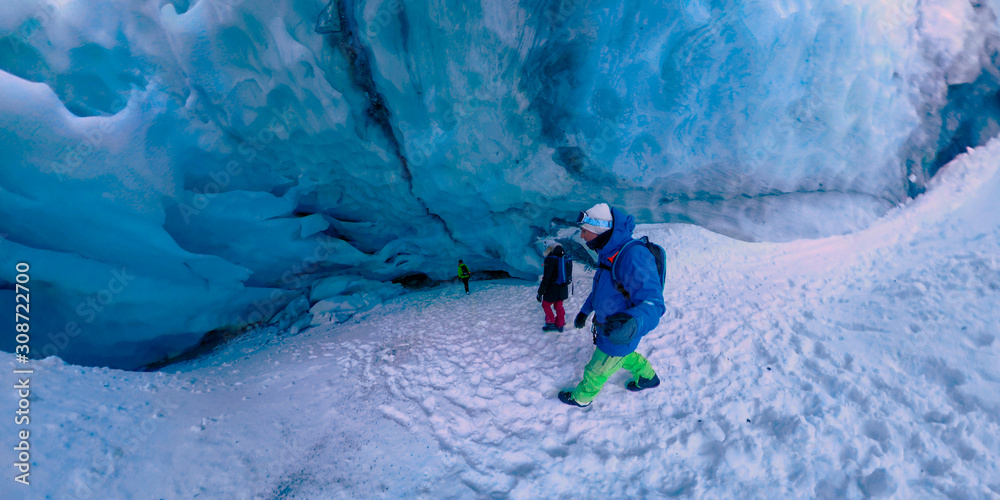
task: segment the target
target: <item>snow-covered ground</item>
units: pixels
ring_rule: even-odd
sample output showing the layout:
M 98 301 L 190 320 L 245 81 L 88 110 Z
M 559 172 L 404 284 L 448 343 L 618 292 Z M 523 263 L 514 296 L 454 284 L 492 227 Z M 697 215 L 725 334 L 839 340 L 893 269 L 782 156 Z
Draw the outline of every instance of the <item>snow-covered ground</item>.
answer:
M 1000 346 L 996 339 L 1000 316 L 1000 141 L 949 164 L 933 182 L 929 192 L 862 232 L 846 236 L 777 244 L 748 244 L 686 225 L 640 226 L 640 230 L 668 248 L 667 314 L 640 346 L 665 382 L 657 389 L 635 394 L 624 390 L 627 372 L 615 375 L 592 406 L 583 410 L 558 403 L 556 392 L 576 384 L 593 349 L 589 333 L 579 329 L 546 335 L 533 284 L 515 280 L 474 282 L 469 297 L 456 285 L 405 294 L 340 325 L 323 325 L 295 334 L 261 330 L 238 339 L 204 357 L 149 374 L 67 365 L 54 358 L 31 362 L 31 486 L 14 483 L 10 466 L 0 486 L 2 498 L 532 498 L 605 497 L 778 498 L 994 498 L 1000 495 Z M 10 451 L 19 426 L 12 425 L 17 394 L 0 390 L 0 437 Z M 566 306 L 571 318 L 585 299 L 590 277 L 578 266 L 575 293 Z M 13 355 L 1 353 L 0 364 L 12 383 Z

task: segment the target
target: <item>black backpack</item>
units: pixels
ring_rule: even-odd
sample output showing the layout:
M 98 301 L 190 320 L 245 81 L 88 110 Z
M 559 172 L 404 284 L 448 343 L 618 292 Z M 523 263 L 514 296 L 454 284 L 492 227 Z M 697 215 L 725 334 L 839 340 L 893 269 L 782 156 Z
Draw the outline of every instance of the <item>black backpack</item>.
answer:
M 558 257 L 557 277 L 554 283 L 557 285 L 566 285 L 572 283 L 572 259 L 567 255 L 563 255 Z
M 661 290 L 662 292 L 665 282 L 665 273 L 666 251 L 659 245 L 649 241 L 648 237 L 644 236 L 639 239 L 634 239 L 624 245 L 619 251 L 619 255 L 622 255 L 628 247 L 636 243 L 642 243 L 652 255 L 656 265 Z M 612 280 L 617 290 L 624 296 L 627 301 L 631 303 L 630 294 L 617 278 L 616 269 L 618 259 L 616 258 L 611 267 L 612 276 Z

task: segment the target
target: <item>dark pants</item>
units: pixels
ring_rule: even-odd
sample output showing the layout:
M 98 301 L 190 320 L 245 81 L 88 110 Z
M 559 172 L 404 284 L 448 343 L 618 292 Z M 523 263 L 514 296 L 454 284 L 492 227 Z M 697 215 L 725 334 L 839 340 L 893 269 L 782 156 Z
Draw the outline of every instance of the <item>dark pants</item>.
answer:
M 465 291 L 467 293 L 469 293 L 469 277 L 462 277 L 461 279 L 464 285 Z

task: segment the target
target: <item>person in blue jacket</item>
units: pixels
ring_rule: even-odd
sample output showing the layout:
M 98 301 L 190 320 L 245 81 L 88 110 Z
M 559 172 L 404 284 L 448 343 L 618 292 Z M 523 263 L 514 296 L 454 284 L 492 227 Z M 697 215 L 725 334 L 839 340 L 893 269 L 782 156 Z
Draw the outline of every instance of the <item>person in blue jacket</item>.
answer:
M 586 242 L 587 246 L 598 253 L 599 268 L 594 276 L 592 290 L 574 321 L 575 328 L 583 328 L 590 313 L 595 313 L 592 327 L 596 349 L 589 363 L 585 366 L 583 378 L 574 390 L 559 392 L 559 400 L 569 405 L 585 407 L 593 401 L 611 375 L 623 368 L 631 372 L 633 380 L 625 386 L 629 391 L 638 391 L 659 386 L 660 381 L 649 361 L 635 350 L 643 336 L 657 326 L 659 319 L 665 312 L 662 286 L 653 256 L 642 244 L 629 245 L 625 252 L 620 252 L 631 239 L 635 224 L 632 216 L 605 203 L 600 203 L 580 214 L 581 236 Z M 629 298 L 619 291 L 612 278 L 611 265 L 616 265 L 616 273 Z

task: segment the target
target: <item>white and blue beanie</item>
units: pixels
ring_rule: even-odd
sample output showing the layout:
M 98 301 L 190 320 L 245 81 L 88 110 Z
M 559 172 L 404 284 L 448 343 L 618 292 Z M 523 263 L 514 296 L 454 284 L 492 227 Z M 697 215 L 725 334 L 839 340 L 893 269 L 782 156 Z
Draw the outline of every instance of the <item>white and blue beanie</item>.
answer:
M 613 224 L 613 217 L 609 205 L 605 203 L 599 203 L 584 212 L 581 227 L 595 234 L 601 234 L 611 229 Z

